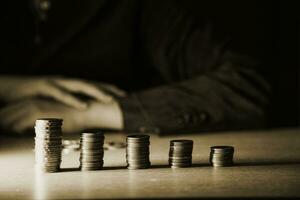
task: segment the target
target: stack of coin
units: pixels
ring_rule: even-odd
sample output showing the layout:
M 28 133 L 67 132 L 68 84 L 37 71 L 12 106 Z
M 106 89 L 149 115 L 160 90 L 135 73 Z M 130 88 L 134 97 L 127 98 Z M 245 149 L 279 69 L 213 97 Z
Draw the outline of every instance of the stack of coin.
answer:
M 82 171 L 86 171 L 97 170 L 101 169 L 103 166 L 104 148 L 103 150 L 104 138 L 105 138 L 102 132 L 97 132 L 95 133 L 82 133 L 80 140 L 80 151 L 81 149 L 80 158 L 80 168 Z
M 233 161 L 234 147 L 230 146 L 213 146 L 211 147 L 210 158 L 210 162 L 212 166 L 216 167 L 220 167 L 229 166 L 233 165 Z
M 172 140 L 170 141 L 169 160 L 169 164 L 172 168 L 176 168 L 189 167 L 192 165 L 192 157 L 193 145 L 193 141 L 191 140 Z
M 149 168 L 151 164 L 149 158 L 149 153 L 150 155 L 149 148 L 150 142 L 149 140 L 150 136 L 148 135 L 129 135 L 128 137 L 127 135 L 126 146 L 126 154 L 127 168 L 130 169 L 140 169 Z
M 46 172 L 55 172 L 59 171 L 61 162 L 62 140 L 62 133 L 61 128 L 63 119 L 49 118 L 42 118 L 36 120 L 35 127 L 35 135 L 36 133 L 35 142 L 35 154 L 36 168 L 41 171 Z

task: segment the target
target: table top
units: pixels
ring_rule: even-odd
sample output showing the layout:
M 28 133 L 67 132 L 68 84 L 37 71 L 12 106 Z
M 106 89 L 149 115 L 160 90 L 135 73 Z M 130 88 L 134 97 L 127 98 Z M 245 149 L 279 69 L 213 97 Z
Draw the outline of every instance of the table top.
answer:
M 0 198 L 11 199 L 90 199 L 101 198 L 105 199 L 122 198 L 183 198 L 187 197 L 191 198 L 198 197 L 204 198 L 213 197 L 217 198 L 228 197 L 300 197 L 300 129 L 278 129 L 276 130 L 248 131 L 220 132 L 163 136 L 151 135 L 150 157 L 152 166 L 150 169 L 136 170 L 126 170 L 125 149 L 110 149 L 104 152 L 104 170 L 83 172 L 78 170 L 79 162 L 79 151 L 72 151 L 62 156 L 62 171 L 57 173 L 48 173 L 44 174 L 36 173 L 34 169 L 34 142 L 32 137 L 0 137 Z M 168 165 L 169 140 L 174 139 L 184 139 L 194 139 L 193 162 L 193 168 L 172 169 Z M 235 147 L 234 161 L 235 165 L 231 167 L 216 168 L 209 166 L 209 147 L 216 145 L 231 145 Z M 125 134 L 106 134 L 105 142 L 125 142 Z

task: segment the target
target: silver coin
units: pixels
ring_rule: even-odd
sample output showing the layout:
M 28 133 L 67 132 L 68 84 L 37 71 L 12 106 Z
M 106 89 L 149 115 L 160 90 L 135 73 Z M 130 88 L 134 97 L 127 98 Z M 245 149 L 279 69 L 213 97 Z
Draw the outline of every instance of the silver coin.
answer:
M 89 145 L 96 144 L 103 145 L 104 144 L 104 140 L 92 140 L 88 141 L 90 140 L 86 140 L 84 141 L 80 141 L 80 144 L 85 145 L 83 144 Z
M 170 147 L 169 150 L 169 152 L 192 152 L 193 150 L 193 148 L 188 148 L 184 147 L 176 148 Z
M 47 140 L 49 141 L 35 141 L 36 146 L 37 145 L 39 144 L 44 145 L 42 144 L 49 145 L 61 145 L 62 144 L 61 140 L 55 140 L 57 141 L 53 140 L 54 141 Z
M 55 140 L 61 141 L 62 140 L 62 136 L 60 135 L 61 136 L 57 136 L 45 137 L 41 137 L 37 136 L 35 137 L 35 141 L 45 141 L 43 140 L 50 141 L 57 141 Z
M 212 153 L 211 151 L 210 156 L 217 156 L 215 157 L 222 156 L 233 156 L 234 154 L 234 152 L 230 152 L 216 153 Z
M 192 145 L 193 144 L 193 140 L 182 139 L 180 140 L 172 140 L 170 141 L 170 145 L 175 145 L 173 146 L 178 145 Z
M 104 150 L 100 149 L 92 149 L 94 150 L 88 149 L 82 149 L 79 151 L 83 154 L 103 154 L 104 152 Z
M 53 144 L 55 145 L 49 144 L 35 144 L 36 149 L 37 148 L 39 148 L 44 149 L 42 148 L 49 149 L 61 149 L 62 145 L 60 144 Z
M 220 161 L 221 162 L 222 161 L 233 160 L 233 158 L 211 158 L 208 160 L 215 161 Z
M 127 154 L 126 157 L 129 158 L 143 158 L 148 157 L 151 155 L 149 154 Z
M 34 128 L 36 132 L 43 133 L 61 133 L 62 131 L 62 129 L 60 125 L 59 127 L 53 126 L 44 126 L 36 125 Z
M 57 151 L 55 150 L 59 151 L 57 150 L 62 150 L 62 146 L 61 145 L 57 146 L 46 145 L 42 146 L 44 145 L 36 145 L 35 147 L 35 151 L 47 150 L 51 151 L 52 150 Z
M 230 152 L 234 152 L 234 147 L 232 146 L 212 146 L 211 148 L 211 152 L 213 153 L 217 153 Z
M 98 138 L 87 137 L 85 138 L 80 138 L 80 140 L 78 141 L 83 142 L 88 142 L 86 143 L 91 142 L 99 142 L 103 143 L 105 139 L 104 137 L 102 138 L 98 137 Z
M 52 154 L 54 153 L 50 154 L 46 153 L 47 154 L 36 154 L 35 157 L 38 158 L 43 158 L 41 157 L 46 158 L 59 158 L 62 156 L 59 154 Z
M 176 165 L 180 166 L 183 165 L 181 166 L 187 165 L 191 165 L 192 163 L 192 161 L 186 161 L 184 162 L 168 162 L 172 165 L 174 165 L 178 166 Z
M 35 154 L 36 156 L 40 156 L 38 155 L 43 156 L 61 156 L 61 151 L 54 151 L 43 150 L 39 151 L 36 151 Z
M 80 153 L 80 156 L 83 157 L 103 157 L 104 155 L 104 153 L 100 153 L 96 152 L 97 153 L 90 152 L 92 153 Z
M 103 162 L 97 161 L 99 162 L 80 162 L 80 166 L 82 167 L 89 168 L 98 167 L 102 167 L 103 166 Z
M 215 167 L 226 167 L 233 166 L 233 163 L 212 163 L 212 166 Z
M 187 168 L 193 166 L 191 165 L 179 166 L 171 165 L 171 168 L 175 169 L 178 168 Z
M 80 158 L 88 158 L 86 159 L 91 158 L 99 158 L 103 159 L 104 155 L 102 154 L 84 154 L 86 155 L 80 154 Z
M 88 168 L 97 167 L 102 167 L 103 166 L 103 162 L 99 162 L 101 161 L 97 162 L 80 162 L 80 166 L 83 167 L 87 168 L 90 167 Z
M 150 168 L 150 165 L 145 165 L 143 166 L 127 166 L 127 169 L 131 170 L 144 169 Z
M 81 169 L 80 167 L 81 171 L 89 171 L 100 170 L 103 168 L 101 167 L 97 167 L 89 168 L 81 167 Z
M 47 166 L 59 165 L 61 162 L 61 160 L 48 160 L 50 161 L 46 160 L 48 161 L 42 160 L 38 160 L 40 161 L 36 161 L 35 163 L 40 165 Z
M 36 147 L 35 152 L 36 154 L 40 154 L 51 153 L 60 154 L 62 150 L 63 149 L 53 148 L 42 148 L 44 149 L 40 148 L 41 149 L 37 148 Z
M 169 153 L 169 157 L 183 157 L 190 156 L 193 154 L 191 153 L 171 153 L 173 152 Z
M 134 140 L 127 139 L 126 142 L 128 145 L 132 145 L 136 144 L 137 145 L 141 145 L 145 144 L 146 145 L 150 144 L 150 141 L 148 140 L 136 140 L 138 139 Z
M 169 151 L 169 153 L 192 153 L 193 151 L 193 149 L 181 148 L 183 149 L 174 149 L 170 148 Z
M 39 168 L 42 169 L 58 169 L 59 167 L 59 165 L 57 164 L 53 165 L 55 164 L 52 165 L 48 164 L 43 164 L 43 166 L 39 165 Z
M 148 155 L 136 156 L 132 156 L 126 155 L 126 159 L 133 160 L 145 159 L 149 159 L 150 156 Z
M 101 132 L 85 132 L 81 133 L 81 136 L 88 137 L 100 136 L 104 136 L 105 135 Z
M 50 130 L 55 130 L 53 131 L 57 130 L 57 131 L 61 130 L 62 124 L 56 125 L 47 125 L 41 124 L 37 124 L 34 126 L 35 130 L 39 130 L 43 131 L 45 130 L 49 131 Z
M 190 163 L 193 161 L 191 160 L 169 160 L 169 163 L 179 163 L 177 164 L 184 163 Z
M 62 150 L 60 149 L 35 149 L 35 153 L 36 155 L 41 154 L 57 154 L 55 155 L 61 154 Z
M 191 160 L 190 162 L 169 162 L 169 164 L 176 166 L 188 166 L 192 164 Z
M 90 163 L 99 162 L 103 163 L 104 162 L 103 159 L 85 159 L 81 158 L 79 159 L 80 163 Z
M 99 168 L 103 167 L 103 163 L 99 163 L 91 164 L 81 163 L 80 166 L 82 168 Z
M 141 151 L 133 150 L 126 150 L 127 155 L 128 154 L 133 154 L 131 155 L 136 154 L 148 154 L 151 152 L 148 150 L 139 150 Z
M 88 160 L 86 161 L 91 160 L 95 160 L 95 161 L 99 160 L 103 160 L 103 157 L 95 157 L 91 156 L 87 157 L 82 156 L 78 159 L 81 160 Z
M 150 136 L 149 135 L 139 134 L 131 134 L 133 135 L 128 135 L 126 138 L 130 140 L 146 140 L 150 138 Z
M 39 122 L 37 123 L 42 122 L 63 122 L 63 119 L 59 118 L 39 118 L 35 120 L 37 121 L 35 122 Z
M 148 150 L 139 150 L 141 151 L 133 150 L 126 150 L 126 153 L 128 154 L 135 155 L 133 154 L 141 155 L 148 154 L 151 152 Z
M 178 164 L 183 163 L 191 163 L 192 161 L 192 159 L 185 159 L 179 160 L 181 159 L 174 160 L 170 159 L 167 161 L 174 163 L 180 163 Z
M 61 161 L 61 157 L 51 158 L 53 157 L 36 157 L 35 161 L 38 163 L 39 162 L 46 162 L 50 161 L 48 162 L 53 161 L 54 162 L 55 161 L 56 162 Z
M 96 151 L 100 152 L 98 151 L 104 152 L 104 149 L 100 149 L 96 147 L 88 147 L 90 148 L 84 147 L 86 148 L 81 148 L 82 151 L 87 152 L 98 152 Z

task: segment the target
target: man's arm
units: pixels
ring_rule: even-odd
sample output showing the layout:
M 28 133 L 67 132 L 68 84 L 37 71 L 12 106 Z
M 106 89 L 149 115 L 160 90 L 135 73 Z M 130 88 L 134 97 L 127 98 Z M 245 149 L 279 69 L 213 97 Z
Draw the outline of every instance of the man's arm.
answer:
M 252 59 L 234 52 L 230 48 L 230 43 L 223 39 L 213 37 L 213 27 L 196 22 L 193 18 L 177 7 L 175 1 L 148 1 L 144 6 L 141 29 L 144 50 L 148 57 L 148 62 L 157 69 L 165 80 L 166 84 L 162 86 L 131 94 L 119 101 L 123 112 L 125 129 L 132 131 L 157 128 L 163 133 L 183 131 L 193 131 L 227 129 L 246 128 L 254 128 L 262 125 L 265 115 L 265 108 L 268 102 L 267 95 L 269 88 L 267 84 L 257 71 L 258 64 L 252 61 Z

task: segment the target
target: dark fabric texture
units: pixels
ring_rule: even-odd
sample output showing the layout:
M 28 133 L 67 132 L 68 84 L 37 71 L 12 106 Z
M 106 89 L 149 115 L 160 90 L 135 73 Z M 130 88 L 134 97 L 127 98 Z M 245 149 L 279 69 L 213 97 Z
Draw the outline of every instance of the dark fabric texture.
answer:
M 37 22 L 34 16 L 34 10 L 30 10 L 30 1 L 19 10 L 22 16 L 9 13 L 0 19 L 4 31 L 1 32 L 1 54 L 4 55 L 0 62 L 2 74 L 12 74 L 59 75 L 82 78 L 115 84 L 130 92 L 128 97 L 118 99 L 124 115 L 125 131 L 134 131 L 153 130 L 163 133 L 169 133 L 262 127 L 265 119 L 265 111 L 268 101 L 269 86 L 260 74 L 260 64 L 256 58 L 237 48 L 231 48 L 234 38 L 218 34 L 217 30 L 212 22 L 206 19 L 200 20 L 182 8 L 177 1 L 158 1 L 154 0 L 136 1 L 132 0 L 120 1 L 91 0 L 87 1 L 53 0 L 46 22 Z M 41 42 L 34 42 L 38 34 Z M 243 47 L 243 42 L 238 45 Z

